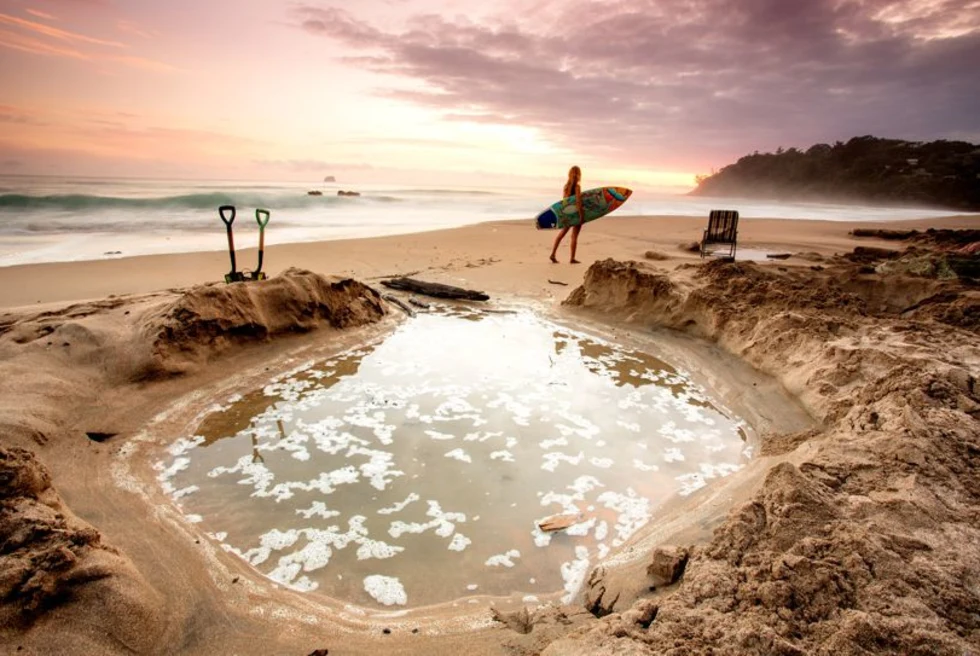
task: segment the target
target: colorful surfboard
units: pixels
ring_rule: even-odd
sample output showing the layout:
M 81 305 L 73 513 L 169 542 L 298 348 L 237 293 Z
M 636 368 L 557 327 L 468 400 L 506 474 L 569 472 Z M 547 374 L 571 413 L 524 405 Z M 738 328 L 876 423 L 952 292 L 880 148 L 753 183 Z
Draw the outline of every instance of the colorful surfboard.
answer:
M 589 222 L 602 217 L 617 209 L 629 198 L 632 193 L 630 189 L 622 187 L 602 187 L 581 192 L 584 222 Z M 536 224 L 538 229 L 559 228 L 578 225 L 579 219 L 575 196 L 570 196 L 553 204 L 536 217 Z

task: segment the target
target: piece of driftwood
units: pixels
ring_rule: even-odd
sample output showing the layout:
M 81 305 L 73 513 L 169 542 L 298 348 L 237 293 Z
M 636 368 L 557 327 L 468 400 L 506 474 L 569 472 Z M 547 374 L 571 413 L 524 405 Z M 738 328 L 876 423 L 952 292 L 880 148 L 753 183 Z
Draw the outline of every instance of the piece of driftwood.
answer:
M 545 532 L 551 532 L 566 529 L 584 520 L 582 513 L 568 513 L 570 514 L 555 515 L 544 519 L 538 522 L 538 527 Z
M 416 315 L 415 311 L 402 301 L 393 295 L 389 294 L 384 294 L 383 298 L 397 306 L 404 311 L 407 315 L 411 317 L 415 317 Z
M 767 259 L 772 259 L 783 260 L 787 259 L 791 257 L 791 253 L 771 253 L 766 255 Z
M 560 281 L 548 279 L 548 282 L 551 284 L 564 286 L 568 286 L 568 283 L 567 283 Z
M 392 289 L 417 293 L 438 298 L 484 301 L 489 300 L 489 296 L 483 292 L 465 289 L 444 284 L 421 281 L 410 278 L 401 277 L 382 281 L 381 284 Z
M 419 300 L 413 297 L 408 299 L 410 304 L 422 309 L 426 309 L 426 310 L 430 309 L 430 305 Z

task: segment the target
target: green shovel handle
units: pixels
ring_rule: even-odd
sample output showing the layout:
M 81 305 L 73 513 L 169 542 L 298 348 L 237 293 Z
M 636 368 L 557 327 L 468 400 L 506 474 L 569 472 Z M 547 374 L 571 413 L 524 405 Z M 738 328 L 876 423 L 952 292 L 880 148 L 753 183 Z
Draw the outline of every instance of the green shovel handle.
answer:
M 270 218 L 270 211 L 263 209 L 256 209 L 255 214 L 257 223 L 260 229 L 264 229 L 268 225 Z

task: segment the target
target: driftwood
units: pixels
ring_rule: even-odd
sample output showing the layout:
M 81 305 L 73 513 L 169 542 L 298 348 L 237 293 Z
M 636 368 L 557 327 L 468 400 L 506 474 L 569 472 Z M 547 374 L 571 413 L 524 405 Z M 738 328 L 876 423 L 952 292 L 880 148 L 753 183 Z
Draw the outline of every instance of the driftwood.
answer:
M 419 300 L 413 297 L 409 298 L 409 303 L 414 306 L 423 309 L 429 309 L 430 305 Z
M 580 513 L 566 514 L 552 516 L 538 522 L 538 527 L 545 532 L 551 532 L 568 528 L 583 521 L 583 515 Z
M 389 288 L 422 294 L 439 298 L 484 301 L 489 300 L 489 296 L 483 292 L 465 289 L 448 285 L 421 281 L 409 278 L 401 277 L 382 281 L 381 284 Z
M 548 278 L 548 282 L 551 284 L 564 286 L 568 286 L 568 283 L 567 283 L 560 281 L 549 279 Z
M 405 312 L 408 316 L 412 317 L 416 317 L 416 312 L 406 304 L 402 301 L 393 295 L 390 294 L 386 294 L 381 297 L 397 306 Z
M 774 259 L 783 260 L 787 259 L 791 257 L 791 253 L 770 253 L 765 256 L 769 259 Z

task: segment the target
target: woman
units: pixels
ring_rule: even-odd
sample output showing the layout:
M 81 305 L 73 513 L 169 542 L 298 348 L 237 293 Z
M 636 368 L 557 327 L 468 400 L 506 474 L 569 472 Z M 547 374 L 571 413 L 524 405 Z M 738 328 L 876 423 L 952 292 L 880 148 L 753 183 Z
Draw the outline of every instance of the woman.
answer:
M 553 263 L 557 263 L 556 254 L 561 241 L 568 232 L 572 231 L 570 247 L 570 263 L 579 263 L 575 257 L 576 253 L 578 236 L 584 221 L 580 183 L 581 179 L 581 169 L 577 166 L 572 166 L 569 171 L 568 178 L 563 191 L 563 198 L 574 196 L 579 220 L 573 225 L 568 225 L 564 217 L 559 217 L 560 233 L 556 236 L 550 258 Z

